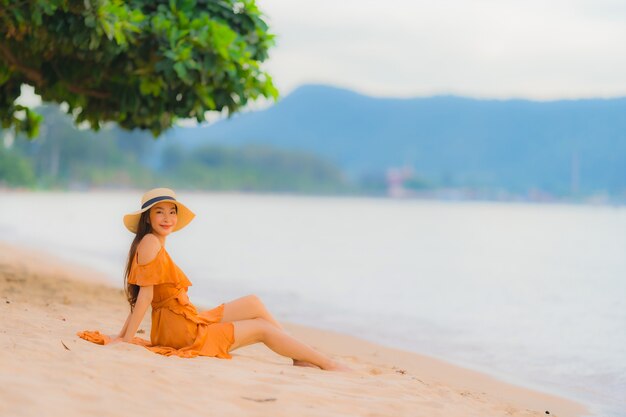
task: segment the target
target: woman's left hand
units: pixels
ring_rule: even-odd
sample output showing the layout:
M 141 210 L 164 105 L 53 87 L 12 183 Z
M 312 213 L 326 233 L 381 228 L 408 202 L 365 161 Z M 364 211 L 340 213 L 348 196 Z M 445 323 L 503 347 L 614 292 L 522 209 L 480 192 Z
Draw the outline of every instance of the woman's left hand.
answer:
M 108 345 L 124 342 L 123 341 L 123 339 L 117 335 L 110 335 L 109 337 L 109 341 L 105 344 Z

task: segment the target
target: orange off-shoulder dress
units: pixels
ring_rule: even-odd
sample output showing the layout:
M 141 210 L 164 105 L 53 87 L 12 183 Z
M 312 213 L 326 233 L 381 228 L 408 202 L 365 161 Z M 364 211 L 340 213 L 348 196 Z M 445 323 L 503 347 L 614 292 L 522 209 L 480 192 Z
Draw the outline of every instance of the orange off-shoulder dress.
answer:
M 135 336 L 131 343 L 141 345 L 156 353 L 168 356 L 175 355 L 187 358 L 199 356 L 207 356 L 230 359 L 229 349 L 234 341 L 234 326 L 232 322 L 222 323 L 224 304 L 207 311 L 198 312 L 187 296 L 187 290 L 192 284 L 181 270 L 172 260 L 163 246 L 156 257 L 147 264 L 139 264 L 135 254 L 128 279 L 129 283 L 141 286 L 154 286 L 152 305 L 152 320 L 150 341 Z M 97 331 L 84 331 L 76 333 L 80 338 L 102 345 L 109 343 L 109 337 Z

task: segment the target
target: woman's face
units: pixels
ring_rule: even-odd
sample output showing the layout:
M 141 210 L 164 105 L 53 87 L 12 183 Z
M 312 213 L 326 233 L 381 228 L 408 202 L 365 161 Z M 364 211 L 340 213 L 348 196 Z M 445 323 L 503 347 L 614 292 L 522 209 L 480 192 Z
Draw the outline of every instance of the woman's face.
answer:
M 172 232 L 177 223 L 177 213 L 175 204 L 170 202 L 164 202 L 157 204 L 150 209 L 150 222 L 153 232 L 162 236 L 166 236 Z

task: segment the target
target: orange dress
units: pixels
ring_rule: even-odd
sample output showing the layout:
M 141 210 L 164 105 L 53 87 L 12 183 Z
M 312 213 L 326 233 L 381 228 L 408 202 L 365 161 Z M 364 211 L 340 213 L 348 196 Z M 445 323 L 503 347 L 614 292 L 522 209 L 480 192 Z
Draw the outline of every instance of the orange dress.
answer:
M 234 326 L 232 322 L 221 323 L 224 307 L 224 303 L 208 311 L 198 312 L 187 296 L 187 288 L 192 285 L 180 268 L 173 261 L 162 246 L 156 257 L 146 264 L 138 264 L 137 254 L 134 258 L 128 279 L 129 283 L 141 286 L 154 286 L 152 305 L 152 320 L 150 342 L 137 336 L 130 342 L 143 346 L 156 353 L 168 356 L 175 355 L 187 358 L 199 356 L 207 356 L 230 359 L 229 349 L 234 341 Z M 97 331 L 83 331 L 76 334 L 86 340 L 103 345 L 109 342 L 109 337 Z

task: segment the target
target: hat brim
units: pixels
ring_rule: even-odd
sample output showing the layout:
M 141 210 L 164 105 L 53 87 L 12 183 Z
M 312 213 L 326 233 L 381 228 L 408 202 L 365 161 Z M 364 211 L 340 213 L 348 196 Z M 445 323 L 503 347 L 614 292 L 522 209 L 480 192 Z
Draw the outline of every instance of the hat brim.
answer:
M 131 232 L 136 234 L 137 232 L 139 221 L 142 213 L 148 210 L 158 203 L 167 202 L 174 203 L 177 207 L 177 223 L 172 232 L 178 231 L 188 225 L 193 219 L 195 215 L 192 211 L 179 201 L 175 200 L 165 199 L 153 203 L 146 207 L 135 212 L 124 215 L 123 220 L 125 227 Z

